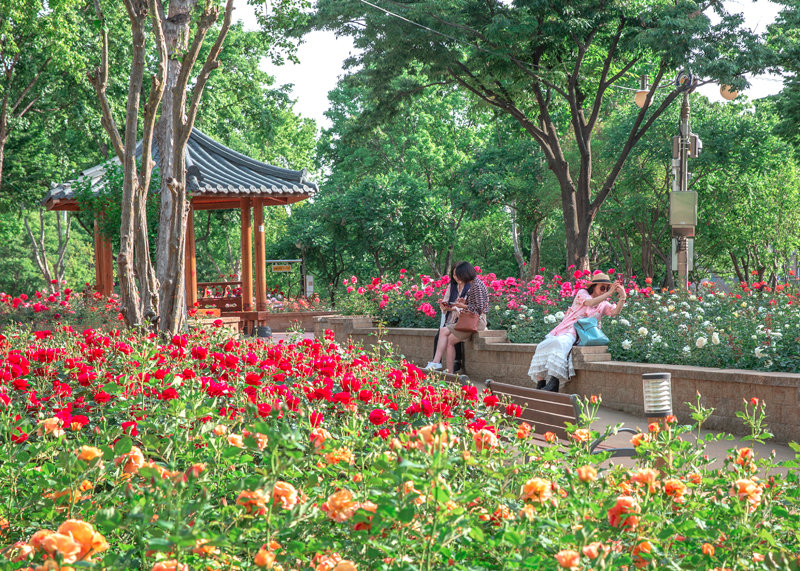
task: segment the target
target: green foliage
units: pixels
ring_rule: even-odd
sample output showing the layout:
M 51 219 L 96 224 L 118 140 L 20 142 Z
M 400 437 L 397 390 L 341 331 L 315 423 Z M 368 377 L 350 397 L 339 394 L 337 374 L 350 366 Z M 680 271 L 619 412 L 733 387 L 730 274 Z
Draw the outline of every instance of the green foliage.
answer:
M 97 220 L 99 230 L 112 244 L 112 250 L 118 250 L 120 237 L 119 229 L 121 224 L 121 203 L 124 173 L 122 168 L 117 162 L 109 161 L 104 167 L 103 177 L 93 185 L 90 177 L 81 177 L 72 184 L 73 195 L 80 209 L 79 215 L 82 225 L 86 228 L 92 228 Z M 158 193 L 150 192 L 147 198 L 147 217 L 150 228 L 149 239 L 151 253 L 155 251 L 156 238 L 157 234 L 160 208 L 160 201 Z M 151 182 L 151 189 L 160 188 L 160 171 L 154 167 Z

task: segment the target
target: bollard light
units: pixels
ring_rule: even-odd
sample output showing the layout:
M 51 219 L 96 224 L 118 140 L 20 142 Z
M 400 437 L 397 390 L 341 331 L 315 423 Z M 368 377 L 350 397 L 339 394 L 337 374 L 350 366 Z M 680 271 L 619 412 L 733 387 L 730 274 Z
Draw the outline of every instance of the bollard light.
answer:
M 671 373 L 648 373 L 642 375 L 644 402 L 644 412 L 647 417 L 665 417 L 672 414 Z

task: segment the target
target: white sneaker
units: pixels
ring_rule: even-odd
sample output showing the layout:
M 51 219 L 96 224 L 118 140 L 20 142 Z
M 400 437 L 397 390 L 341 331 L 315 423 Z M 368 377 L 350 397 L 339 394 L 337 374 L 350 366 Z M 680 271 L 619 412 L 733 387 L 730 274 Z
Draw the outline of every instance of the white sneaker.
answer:
M 428 362 L 424 369 L 433 370 L 438 370 L 442 369 L 442 367 L 441 363 L 437 363 L 432 361 Z

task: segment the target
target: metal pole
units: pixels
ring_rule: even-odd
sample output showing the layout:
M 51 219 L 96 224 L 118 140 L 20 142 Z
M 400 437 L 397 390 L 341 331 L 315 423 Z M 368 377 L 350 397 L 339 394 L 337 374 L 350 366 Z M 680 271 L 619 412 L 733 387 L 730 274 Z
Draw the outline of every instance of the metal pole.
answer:
M 685 193 L 688 189 L 688 160 L 691 131 L 690 130 L 689 117 L 690 113 L 689 100 L 689 95 L 692 89 L 686 89 L 683 94 L 682 104 L 680 118 L 680 168 L 679 179 L 680 183 L 679 190 Z M 688 290 L 688 241 L 685 235 L 681 234 L 676 236 L 677 242 L 677 255 L 678 287 L 684 290 Z

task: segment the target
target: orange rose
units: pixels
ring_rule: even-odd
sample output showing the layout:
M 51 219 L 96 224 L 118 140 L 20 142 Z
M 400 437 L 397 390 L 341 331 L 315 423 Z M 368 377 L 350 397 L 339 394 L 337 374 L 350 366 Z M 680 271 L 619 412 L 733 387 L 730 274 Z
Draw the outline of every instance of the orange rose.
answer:
M 115 459 L 115 464 L 118 465 L 124 463 L 123 472 L 129 474 L 137 473 L 140 468 L 144 465 L 145 459 L 141 450 L 134 445 L 129 452 Z
M 261 514 L 265 513 L 265 509 L 267 498 L 262 489 L 256 489 L 258 490 L 251 491 L 245 490 L 240 493 L 236 501 L 237 506 L 238 505 L 244 506 L 247 513 L 253 513 L 255 512 Z
M 316 452 L 318 452 L 324 447 L 324 443 L 327 439 L 331 438 L 331 434 L 326 430 L 322 428 L 314 428 L 310 433 L 310 439 L 313 445 Z
M 712 545 L 708 543 L 704 543 L 702 546 L 702 554 L 708 556 L 713 557 L 715 553 L 715 547 Z
M 655 492 L 659 485 L 658 479 L 659 471 L 652 468 L 643 468 L 631 474 L 630 481 L 648 486 L 648 490 L 651 494 Z
M 552 485 L 550 481 L 536 477 L 534 477 L 527 481 L 522 488 L 522 500 L 530 500 L 537 503 L 542 503 L 548 500 L 552 495 Z
M 520 516 L 523 517 L 529 521 L 533 521 L 535 517 L 535 507 L 531 504 L 525 504 L 520 511 Z
M 272 496 L 273 496 L 273 500 L 277 505 L 278 501 L 283 509 L 290 509 L 298 503 L 298 491 L 290 484 L 279 480 L 274 486 Z
M 276 557 L 275 553 L 267 550 L 267 546 L 265 543 L 259 550 L 256 555 L 254 559 L 254 564 L 259 567 L 270 569 L 274 568 L 274 564 Z
M 557 439 L 557 437 L 554 432 L 548 431 L 544 433 L 544 438 L 546 442 L 551 443 L 555 442 Z
M 98 448 L 90 446 L 81 446 L 76 452 L 78 459 L 88 462 L 102 456 L 103 452 Z
M 349 490 L 343 489 L 329 496 L 326 502 L 322 504 L 321 509 L 332 519 L 338 522 L 342 522 L 351 518 L 357 509 L 357 505 L 352 501 L 352 494 Z
M 571 436 L 574 440 L 581 443 L 588 442 L 591 438 L 591 434 L 590 430 L 583 428 L 579 428 L 574 431 Z
M 228 430 L 228 429 L 225 425 L 217 424 L 212 431 L 214 435 L 219 436 L 221 436 L 227 434 Z
M 268 443 L 268 436 L 260 433 L 255 433 L 245 430 L 244 429 L 243 434 L 244 437 L 251 437 L 256 441 L 256 445 L 258 449 L 263 451 L 266 447 Z
M 647 566 L 649 562 L 649 558 L 642 557 L 642 554 L 651 554 L 652 550 L 652 544 L 648 541 L 644 540 L 633 548 L 632 553 L 632 558 L 635 566 L 639 568 Z
M 49 555 L 54 558 L 60 557 L 64 563 L 72 563 L 76 561 L 81 551 L 81 547 L 79 543 L 74 540 L 71 536 L 58 533 L 52 533 L 41 540 L 42 549 Z
M 636 447 L 641 444 L 649 441 L 649 435 L 644 433 L 637 433 L 631 438 L 631 442 L 632 446 Z
M 204 538 L 202 539 L 196 539 L 194 548 L 190 551 L 195 554 L 203 556 L 212 555 L 216 555 L 220 553 L 220 551 L 218 547 L 210 545 L 207 545 L 209 540 Z
M 584 482 L 591 482 L 597 479 L 597 471 L 594 467 L 587 465 L 577 468 L 577 474 L 580 480 Z
M 750 503 L 749 511 L 754 511 L 761 501 L 762 489 L 756 482 L 750 479 L 740 479 L 735 482 L 731 489 L 730 494 L 733 496 L 737 496 L 741 500 L 746 500 Z
M 325 459 L 328 464 L 335 464 L 339 463 L 354 464 L 354 456 L 351 450 L 346 447 L 341 447 L 335 449 L 324 456 Z
M 239 448 L 244 448 L 244 445 L 242 435 L 238 434 L 232 434 L 227 437 L 227 441 L 229 445 Z
M 497 436 L 491 431 L 485 428 L 474 433 L 473 437 L 476 448 L 479 451 L 487 449 L 490 450 L 497 447 L 499 443 Z
M 92 525 L 81 520 L 72 519 L 66 521 L 59 526 L 58 533 L 71 536 L 81 547 L 79 558 L 81 559 L 107 550 L 109 546 L 103 535 L 95 531 Z
M 347 560 L 342 560 L 336 564 L 332 571 L 357 571 L 357 568 L 353 561 Z
M 603 547 L 602 543 L 598 542 L 592 542 L 582 548 L 582 554 L 591 559 L 594 559 L 598 557 L 600 553 L 600 551 Z
M 179 564 L 175 559 L 158 562 L 152 567 L 151 571 L 189 571 L 188 565 L 183 564 Z
M 522 440 L 527 438 L 530 434 L 531 430 L 531 426 L 526 422 L 522 422 L 519 426 L 516 434 L 518 439 Z
M 41 543 L 46 537 L 56 532 L 49 530 L 44 529 L 36 532 L 32 535 L 28 542 L 34 549 L 38 551 L 43 549 Z
M 688 488 L 684 483 L 676 479 L 668 479 L 664 481 L 664 490 L 665 494 L 673 498 L 674 501 L 678 503 L 684 503 L 685 501 L 684 495 Z
M 614 527 L 620 527 L 634 529 L 638 524 L 639 518 L 636 514 L 640 513 L 640 507 L 636 499 L 630 496 L 618 496 L 615 506 L 608 510 L 608 520 L 610 525 Z
M 562 550 L 554 555 L 561 568 L 570 569 L 577 568 L 580 564 L 580 554 L 573 550 Z
M 42 436 L 46 434 L 51 435 L 54 437 L 64 436 L 65 432 L 63 429 L 63 422 L 60 418 L 52 417 L 40 421 L 40 426 L 37 431 L 37 435 Z
M 445 424 L 435 423 L 437 424 L 428 425 L 417 430 L 417 434 L 421 440 L 422 448 L 429 450 L 427 451 L 440 450 L 452 444 L 453 438 L 449 435 Z

